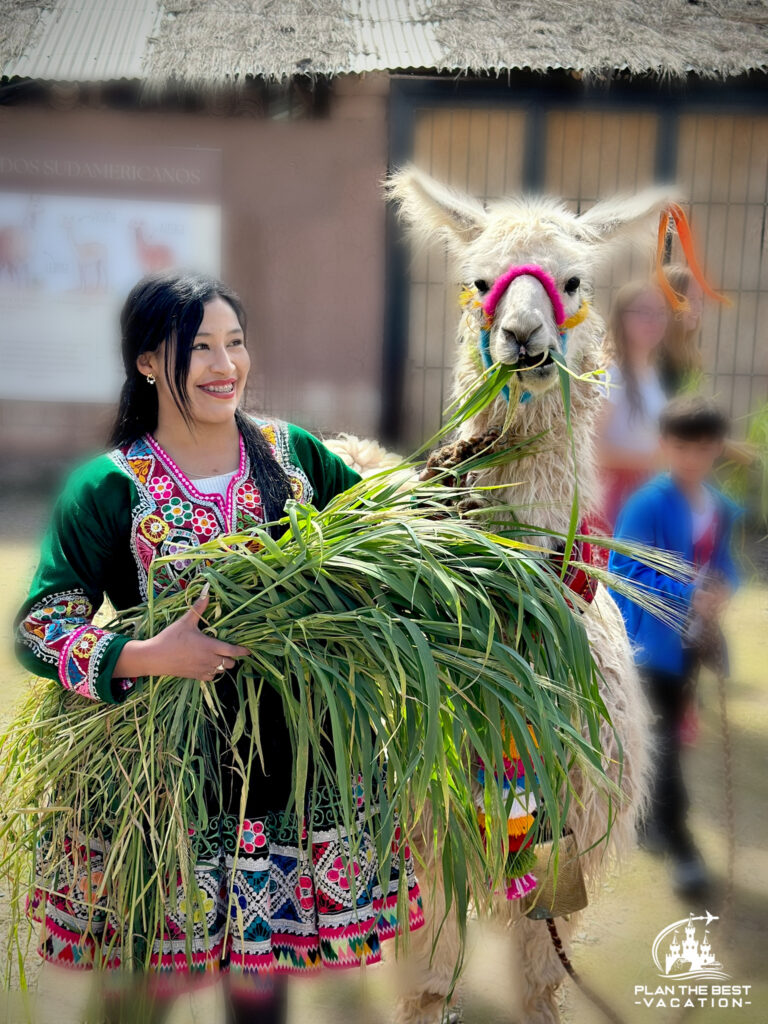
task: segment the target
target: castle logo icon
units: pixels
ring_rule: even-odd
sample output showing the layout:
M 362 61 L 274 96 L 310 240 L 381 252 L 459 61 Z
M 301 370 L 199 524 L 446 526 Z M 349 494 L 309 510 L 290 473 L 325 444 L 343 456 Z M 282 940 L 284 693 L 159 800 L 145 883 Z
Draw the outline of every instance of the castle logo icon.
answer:
M 678 980 L 703 979 L 726 979 L 730 977 L 724 970 L 713 951 L 709 936 L 710 924 L 720 919 L 706 911 L 704 916 L 695 916 L 691 913 L 688 918 L 673 922 L 657 934 L 652 947 L 653 960 L 662 977 Z M 697 925 L 693 922 L 705 922 L 701 939 L 697 935 Z

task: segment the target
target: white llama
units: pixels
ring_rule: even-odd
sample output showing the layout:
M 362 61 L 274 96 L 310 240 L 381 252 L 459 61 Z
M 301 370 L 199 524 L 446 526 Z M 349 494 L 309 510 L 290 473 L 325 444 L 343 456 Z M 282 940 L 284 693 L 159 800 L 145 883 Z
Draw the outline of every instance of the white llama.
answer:
M 599 495 L 593 447 L 600 396 L 595 382 L 571 380 L 572 441 L 569 437 L 557 369 L 549 353 L 564 350 L 568 367 L 578 375 L 597 369 L 604 322 L 589 302 L 596 270 L 619 239 L 652 240 L 660 214 L 671 198 L 669 191 L 649 190 L 637 196 L 601 202 L 579 216 L 554 199 L 538 197 L 513 198 L 484 205 L 409 167 L 391 176 L 386 187 L 412 237 L 419 243 L 444 242 L 454 262 L 458 277 L 480 301 L 511 267 L 526 269 L 496 289 L 498 300 L 487 340 L 486 363 L 502 362 L 519 368 L 524 401 L 512 389 L 515 417 L 508 437 L 521 438 L 547 433 L 534 455 L 478 474 L 477 484 L 515 485 L 492 493 L 522 509 L 522 517 L 532 524 L 567 534 L 577 481 L 581 517 L 595 510 Z M 588 884 L 594 892 L 613 858 L 634 848 L 636 818 L 645 801 L 649 758 L 649 711 L 636 674 L 622 619 L 610 595 L 601 585 L 582 620 L 602 676 L 600 689 L 614 727 L 603 727 L 602 739 L 610 773 L 620 784 L 623 800 L 616 810 L 608 844 L 602 842 L 581 858 Z M 439 865 L 434 864 L 431 837 L 422 846 L 427 862 L 423 888 L 428 926 L 413 935 L 408 956 L 410 987 L 397 1019 L 412 1024 L 431 1024 L 440 1020 L 446 995 L 450 991 L 458 946 L 457 929 L 449 916 L 432 948 L 444 914 Z M 527 1024 L 551 1024 L 559 1019 L 555 992 L 565 976 L 544 922 L 523 917 L 517 902 L 498 897 L 495 912 L 510 921 L 516 948 L 518 1006 L 511 1011 Z M 464 394 L 477 380 L 484 361 L 479 347 L 482 310 L 471 300 L 461 314 L 453 394 Z M 606 802 L 577 777 L 573 779 L 582 801 L 573 801 L 567 822 L 583 852 L 605 834 L 609 812 Z M 460 435 L 463 439 L 503 426 L 509 406 L 501 395 L 488 408 L 464 423 Z M 346 437 L 331 446 L 365 473 L 377 467 L 375 448 L 372 464 L 357 439 Z M 553 278 L 565 318 L 575 322 L 564 337 L 559 330 L 545 276 Z M 558 919 L 557 928 L 566 943 L 574 923 Z

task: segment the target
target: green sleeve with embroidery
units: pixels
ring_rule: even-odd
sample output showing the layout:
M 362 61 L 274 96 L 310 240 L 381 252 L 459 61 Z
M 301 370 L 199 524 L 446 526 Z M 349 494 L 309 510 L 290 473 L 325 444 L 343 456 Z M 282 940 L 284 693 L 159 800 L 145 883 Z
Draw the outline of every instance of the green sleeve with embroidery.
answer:
M 101 456 L 74 470 L 55 506 L 43 543 L 40 557 L 27 598 L 16 619 L 15 645 L 18 658 L 31 673 L 60 681 L 64 687 L 92 699 L 118 704 L 132 690 L 136 680 L 112 679 L 114 668 L 127 637 L 94 626 L 92 620 L 116 576 L 119 594 L 126 567 L 119 554 L 128 544 L 132 498 L 130 482 L 106 456 Z M 131 604 L 132 593 L 126 592 L 125 605 Z
M 313 503 L 320 511 L 338 494 L 351 487 L 362 479 L 360 474 L 346 464 L 340 456 L 329 450 L 317 437 L 300 427 L 289 423 L 288 428 L 289 446 L 295 459 L 307 475 L 314 491 Z

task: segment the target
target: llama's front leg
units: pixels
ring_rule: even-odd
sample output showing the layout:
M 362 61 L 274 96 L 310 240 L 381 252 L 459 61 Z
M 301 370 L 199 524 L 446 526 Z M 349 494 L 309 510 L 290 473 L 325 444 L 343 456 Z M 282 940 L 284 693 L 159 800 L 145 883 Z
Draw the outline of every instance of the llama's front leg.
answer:
M 398 953 L 398 986 L 400 995 L 396 1018 L 397 1024 L 440 1024 L 446 1012 L 447 997 L 452 987 L 460 948 L 458 927 L 454 910 L 445 913 L 445 898 L 440 862 L 435 860 L 434 849 L 431 841 L 417 843 L 420 855 L 425 863 L 417 869 L 424 905 L 425 925 L 409 936 L 408 943 Z
M 562 965 L 552 944 L 551 938 L 545 921 L 522 917 L 512 923 L 511 927 L 518 969 L 521 1017 L 521 1024 L 558 1024 L 560 1017 L 558 1006 L 557 991 L 566 976 Z M 556 923 L 558 933 L 564 944 L 568 944 L 573 924 L 562 918 L 557 918 Z

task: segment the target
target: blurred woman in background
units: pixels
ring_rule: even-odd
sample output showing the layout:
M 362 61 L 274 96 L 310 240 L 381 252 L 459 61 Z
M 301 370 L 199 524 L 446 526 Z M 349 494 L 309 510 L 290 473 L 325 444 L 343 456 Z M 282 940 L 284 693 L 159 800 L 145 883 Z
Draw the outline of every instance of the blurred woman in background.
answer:
M 611 534 L 619 510 L 630 493 L 656 472 L 658 457 L 658 417 L 667 400 L 655 365 L 659 349 L 668 331 L 670 315 L 665 297 L 656 285 L 645 279 L 624 284 L 616 294 L 610 311 L 605 353 L 605 396 L 603 412 L 598 427 L 597 449 L 598 463 L 604 488 L 603 521 L 599 525 L 601 532 Z

